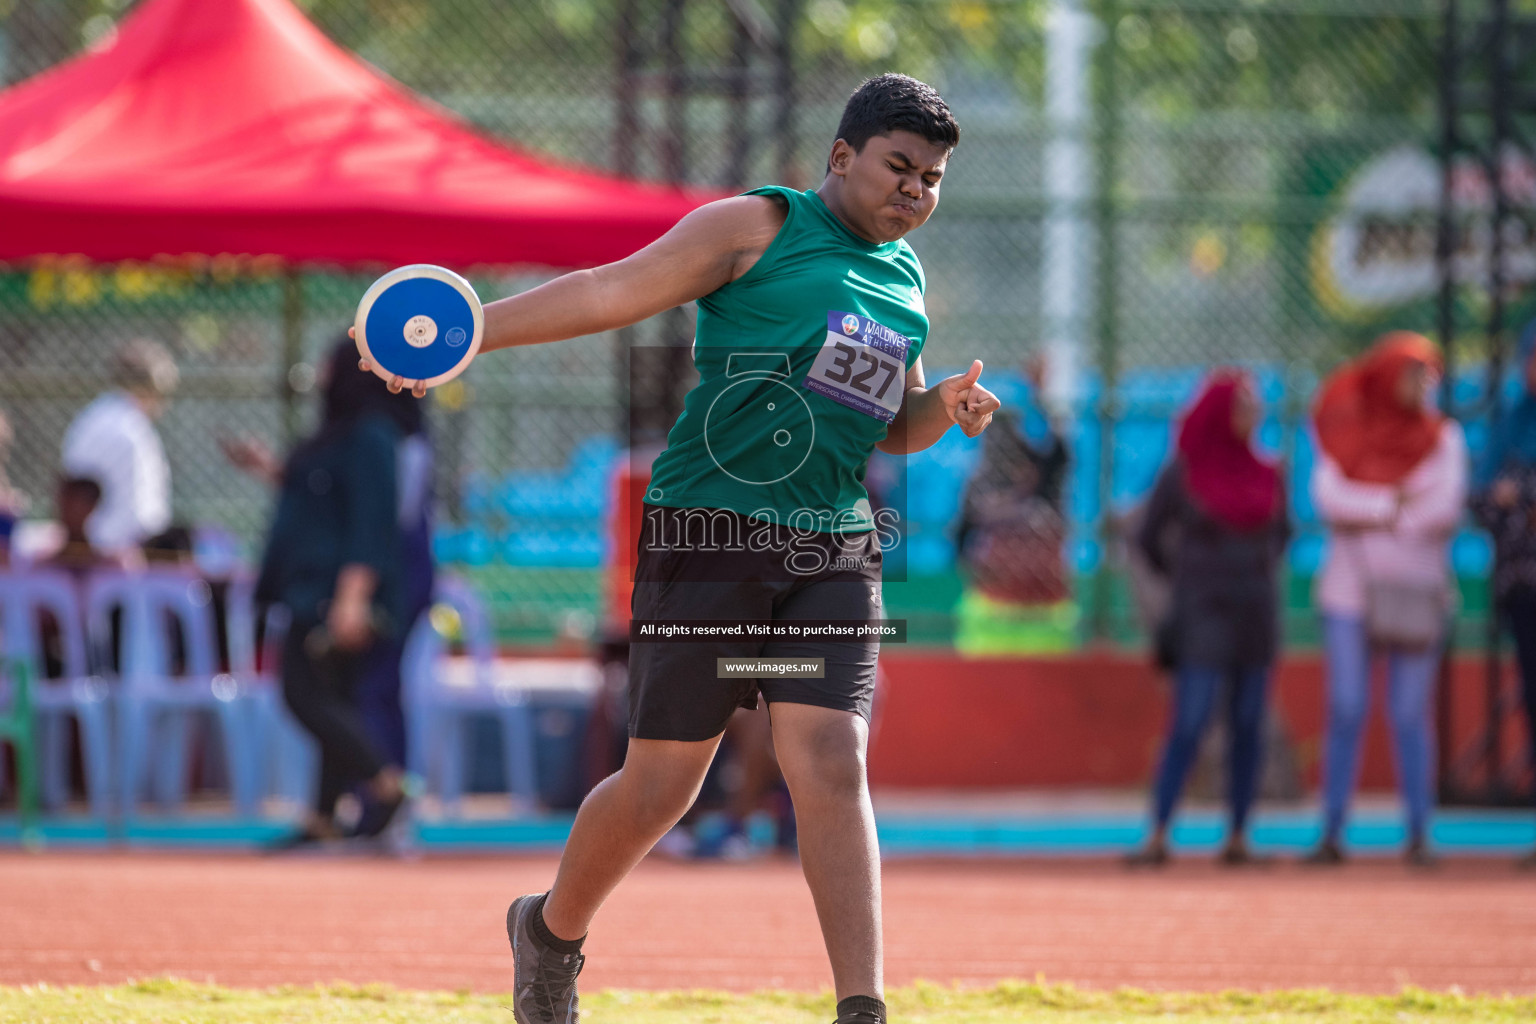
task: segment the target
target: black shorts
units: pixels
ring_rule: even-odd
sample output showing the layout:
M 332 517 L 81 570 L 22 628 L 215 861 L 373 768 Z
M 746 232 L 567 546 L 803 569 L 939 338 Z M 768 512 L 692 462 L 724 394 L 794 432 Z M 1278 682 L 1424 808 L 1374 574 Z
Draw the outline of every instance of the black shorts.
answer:
M 881 618 L 881 548 L 875 531 L 842 534 L 798 532 L 725 510 L 665 508 L 645 505 L 631 607 L 634 623 L 692 620 L 754 621 L 814 620 L 867 621 Z M 630 737 L 701 742 L 719 735 L 737 707 L 757 709 L 759 694 L 768 701 L 804 704 L 852 712 L 870 720 L 879 640 L 721 638 L 701 641 L 632 641 L 629 665 Z M 718 677 L 716 658 L 822 658 L 824 678 Z

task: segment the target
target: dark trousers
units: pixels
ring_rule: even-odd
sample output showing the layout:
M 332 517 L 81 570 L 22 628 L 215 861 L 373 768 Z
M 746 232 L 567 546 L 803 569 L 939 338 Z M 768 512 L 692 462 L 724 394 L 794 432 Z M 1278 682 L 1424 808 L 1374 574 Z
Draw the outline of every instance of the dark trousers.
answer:
M 339 796 L 357 784 L 378 774 L 384 765 L 366 729 L 354 695 L 366 654 L 331 650 L 323 653 L 311 651 L 306 641 L 316 624 L 296 622 L 288 634 L 283 651 L 282 678 L 284 701 L 301 724 L 314 736 L 320 749 L 320 779 L 315 810 L 324 819 L 333 816 Z
M 1227 671 L 1183 664 L 1174 673 L 1174 700 L 1169 722 L 1169 732 L 1154 788 L 1155 820 L 1160 827 L 1168 823 L 1179 800 L 1189 769 L 1194 761 L 1212 711 L 1225 683 L 1229 700 L 1229 803 L 1234 836 L 1243 833 L 1256 791 L 1262 754 L 1262 728 L 1270 670 L 1269 666 L 1258 666 Z
M 1532 763 L 1536 766 L 1536 588 L 1516 587 L 1505 596 L 1503 602 L 1507 622 L 1514 638 L 1524 701 Z
M 401 661 L 404 650 L 403 639 L 377 640 L 361 663 L 355 690 L 356 703 L 363 726 L 380 754 L 393 764 L 402 765 L 406 763 L 406 731 L 401 699 Z
M 402 659 L 407 639 L 415 622 L 431 608 L 435 575 L 428 524 L 423 522 L 404 536 L 402 565 L 404 570 L 405 613 L 393 636 L 376 641 L 368 655 L 356 692 L 364 723 L 379 752 L 390 763 L 398 766 L 407 764 L 406 729 L 402 705 Z

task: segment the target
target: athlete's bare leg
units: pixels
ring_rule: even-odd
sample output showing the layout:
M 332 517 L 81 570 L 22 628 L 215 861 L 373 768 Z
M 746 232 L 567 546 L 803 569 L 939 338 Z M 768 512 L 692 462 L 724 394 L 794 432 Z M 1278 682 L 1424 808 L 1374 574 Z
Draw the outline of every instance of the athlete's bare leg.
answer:
M 801 864 L 814 900 L 833 972 L 837 1000 L 859 995 L 883 998 L 880 864 L 874 817 L 867 784 L 866 763 L 868 725 L 858 714 L 813 706 L 780 702 L 770 705 L 775 749 L 795 807 Z
M 630 739 L 624 766 L 597 786 L 582 802 L 561 859 L 556 879 L 542 910 L 545 924 L 557 938 L 573 940 L 583 937 L 603 902 L 657 842 L 678 821 L 695 800 L 720 741 L 720 736 L 701 742 Z

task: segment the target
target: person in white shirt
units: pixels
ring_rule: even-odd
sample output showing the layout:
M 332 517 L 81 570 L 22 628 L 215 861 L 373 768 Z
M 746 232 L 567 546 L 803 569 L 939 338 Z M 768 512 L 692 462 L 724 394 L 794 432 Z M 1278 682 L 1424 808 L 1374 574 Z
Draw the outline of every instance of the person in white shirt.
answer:
M 180 379 L 174 359 L 164 345 L 140 338 L 124 343 L 114 355 L 113 373 L 114 389 L 99 396 L 77 414 L 65 434 L 62 447 L 63 470 L 67 476 L 92 478 L 101 485 L 101 501 L 86 527 L 92 544 L 103 553 L 118 554 L 138 548 L 145 540 L 165 530 L 171 522 L 170 472 L 164 448 L 153 422 L 163 413 Z

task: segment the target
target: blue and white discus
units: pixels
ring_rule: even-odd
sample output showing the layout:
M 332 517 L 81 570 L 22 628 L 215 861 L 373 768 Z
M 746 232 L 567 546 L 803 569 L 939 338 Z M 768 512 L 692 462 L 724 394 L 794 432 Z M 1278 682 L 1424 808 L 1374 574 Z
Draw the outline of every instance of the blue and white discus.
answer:
M 397 376 L 408 382 L 420 381 L 430 388 L 456 378 L 474 358 L 482 342 L 484 319 L 482 305 L 469 282 L 449 269 L 429 264 L 416 264 L 397 268 L 380 277 L 366 292 L 359 305 L 355 322 L 355 340 L 361 356 L 371 363 L 374 373 L 387 381 Z

